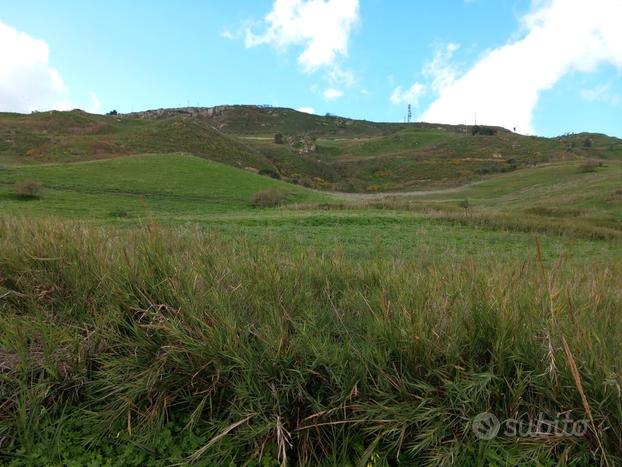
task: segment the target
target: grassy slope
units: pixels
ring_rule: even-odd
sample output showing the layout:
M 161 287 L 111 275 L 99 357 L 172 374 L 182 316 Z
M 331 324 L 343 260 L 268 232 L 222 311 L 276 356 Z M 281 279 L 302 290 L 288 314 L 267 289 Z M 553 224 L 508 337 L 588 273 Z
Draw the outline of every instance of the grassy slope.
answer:
M 609 159 L 622 159 L 622 141 L 602 135 L 583 134 L 553 139 L 526 137 L 499 128 L 496 136 L 469 136 L 467 127 L 429 124 L 386 124 L 304 114 L 290 109 L 229 106 L 209 118 L 198 108 L 195 115 L 170 110 L 113 117 L 90 115 L 83 112 L 53 112 L 30 115 L 0 114 L 0 165 L 53 161 L 75 161 L 144 153 L 185 152 L 215 160 L 237 167 L 272 168 L 288 180 L 317 188 L 345 191 L 397 191 L 461 185 L 488 175 L 548 161 L 594 157 Z M 301 154 L 299 140 L 304 137 L 315 139 L 315 150 Z M 280 146 L 272 141 L 276 132 L 284 133 L 288 143 Z
M 390 202 L 380 210 L 354 204 L 353 209 L 337 196 L 325 195 L 244 171 L 190 156 L 176 155 L 150 155 L 74 164 L 62 164 L 5 169 L 0 180 L 0 207 L 3 213 L 27 217 L 45 217 L 54 216 L 123 225 L 134 225 L 150 219 L 167 224 L 199 224 L 204 228 L 235 236 L 264 241 L 277 238 L 284 243 L 303 246 L 326 252 L 343 250 L 346 254 L 362 258 L 385 256 L 415 257 L 419 254 L 441 253 L 486 255 L 508 250 L 518 256 L 533 249 L 533 238 L 523 232 L 537 232 L 544 235 L 543 246 L 546 258 L 555 258 L 567 245 L 567 239 L 557 235 L 567 231 L 578 237 L 575 247 L 579 256 L 599 257 L 618 256 L 618 246 L 609 242 L 589 242 L 594 238 L 619 236 L 619 203 L 614 203 L 621 166 L 613 163 L 593 174 L 580 174 L 576 167 L 561 165 L 521 170 L 492 179 L 459 192 Z M 255 192 L 276 187 L 287 191 L 290 208 L 271 210 L 253 209 L 251 200 Z M 34 178 L 46 185 L 41 200 L 23 201 L 12 196 L 13 182 Z M 592 190 L 583 189 L 585 211 L 575 212 L 577 202 L 564 204 L 578 183 Z M 470 214 L 466 217 L 457 204 L 467 197 L 472 205 Z M 324 207 L 342 206 L 349 209 L 323 210 Z M 506 219 L 508 215 L 520 220 L 512 224 Z M 549 211 L 532 211 L 541 206 L 549 207 Z M 569 225 L 558 226 L 560 221 L 568 221 Z M 478 222 L 483 215 L 488 222 Z
M 27 164 L 45 162 L 71 162 L 118 157 L 123 155 L 147 153 L 168 153 L 185 152 L 239 167 L 251 166 L 256 168 L 271 167 L 265 158 L 242 143 L 223 135 L 203 122 L 181 118 L 173 118 L 163 121 L 151 121 L 89 114 L 79 111 L 66 112 L 47 112 L 28 115 L 0 113 L 0 165 Z
M 325 186 L 344 191 L 411 190 L 463 184 L 486 175 L 510 170 L 515 166 L 526 166 L 549 161 L 583 158 L 622 159 L 622 140 L 595 134 L 580 134 L 551 139 L 522 136 L 497 127 L 495 136 L 470 136 L 470 127 L 419 123 L 409 125 L 399 124 L 381 124 L 335 117 L 327 118 L 304 114 L 287 109 L 275 108 L 266 109 L 239 106 L 229 108 L 220 114 L 206 120 L 228 134 L 244 138 L 246 143 L 267 156 L 284 176 L 295 179 L 304 179 L 315 186 Z M 296 147 L 274 145 L 272 138 L 276 131 L 295 138 L 307 134 L 316 139 L 317 150 L 300 156 Z
M 593 172 L 583 173 L 579 163 L 556 163 L 514 172 L 510 174 L 502 174 L 466 187 L 464 189 L 439 195 L 424 196 L 423 199 L 444 201 L 469 199 L 478 207 L 496 209 L 521 210 L 546 213 L 548 208 L 550 215 L 586 216 L 596 218 L 622 219 L 622 163 L 613 161 Z
M 133 219 L 151 216 L 178 217 L 196 215 L 207 216 L 218 212 L 251 210 L 254 193 L 269 189 L 280 189 L 287 192 L 287 202 L 320 201 L 326 197 L 292 185 L 221 164 L 192 156 L 168 154 L 127 157 L 86 163 L 43 165 L 5 169 L 0 172 L 0 203 L 3 212 L 8 214 L 45 216 L 56 215 L 77 219 L 81 218 L 108 221 L 121 217 Z M 44 185 L 44 193 L 41 199 L 25 201 L 18 199 L 12 194 L 13 184 L 18 181 L 35 179 Z

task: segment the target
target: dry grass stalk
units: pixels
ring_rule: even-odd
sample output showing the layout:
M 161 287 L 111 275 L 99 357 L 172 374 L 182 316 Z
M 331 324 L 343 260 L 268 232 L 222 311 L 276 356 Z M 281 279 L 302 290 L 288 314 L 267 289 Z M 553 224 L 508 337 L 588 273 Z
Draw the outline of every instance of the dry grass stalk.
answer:
M 581 398 L 584 409 L 589 418 L 594 434 L 602 454 L 605 465 L 609 466 L 610 465 L 596 426 L 589 403 L 583 388 L 582 380 L 572 353 L 566 340 L 565 337 L 562 337 L 563 348 L 576 386 Z

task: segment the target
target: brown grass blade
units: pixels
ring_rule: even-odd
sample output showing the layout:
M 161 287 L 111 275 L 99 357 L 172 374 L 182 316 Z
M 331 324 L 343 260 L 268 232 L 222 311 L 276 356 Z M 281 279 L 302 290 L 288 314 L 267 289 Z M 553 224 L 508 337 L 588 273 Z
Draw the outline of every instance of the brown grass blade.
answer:
M 223 438 L 232 431 L 241 425 L 247 422 L 257 414 L 251 414 L 245 418 L 228 426 L 217 435 L 213 438 L 204 446 L 198 450 L 188 457 L 188 461 L 191 463 L 198 461 L 205 453 L 205 452 Z
M 590 420 L 591 425 L 604 461 L 605 465 L 609 466 L 610 465 L 595 424 L 591 409 L 583 388 L 581 377 L 574 358 L 565 337 L 562 336 L 562 340 L 563 346 L 571 372 L 582 401 L 583 406 Z

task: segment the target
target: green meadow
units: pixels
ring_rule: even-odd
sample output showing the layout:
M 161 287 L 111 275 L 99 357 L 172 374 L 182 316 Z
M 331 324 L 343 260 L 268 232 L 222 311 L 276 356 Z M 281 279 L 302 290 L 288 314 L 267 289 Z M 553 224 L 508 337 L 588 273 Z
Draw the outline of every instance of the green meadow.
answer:
M 0 160 L 0 463 L 8 465 L 615 465 L 622 463 L 622 166 L 616 148 L 595 140 L 595 148 L 613 156 L 589 167 L 579 156 L 506 167 L 508 162 L 471 162 L 486 142 L 449 129 L 426 127 L 416 130 L 296 115 L 271 123 L 261 133 L 252 117 L 222 121 L 222 128 L 238 132 L 235 146 L 219 135 L 210 137 L 224 148 L 218 157 L 207 157 L 211 151 L 150 151 L 149 121 L 116 121 L 85 133 L 70 131 L 61 143 L 62 161 L 40 151 L 26 161 L 15 151 Z M 565 417 L 587 426 L 581 436 L 494 436 L 492 439 L 478 439 L 473 422 L 480 413 L 492 413 L 502 420 L 536 421 L 544 413 L 548 418 Z M 271 140 L 271 133 L 285 127 L 292 134 L 305 125 L 315 132 L 318 158 L 301 157 Z M 290 183 L 297 170 L 311 178 L 332 166 L 334 184 L 343 170 L 362 194 L 328 191 L 337 185 Z M 77 148 L 92 156 L 97 132 L 114 137 L 120 153 L 83 158 Z M 27 146 L 36 127 L 51 131 L 53 120 L 36 115 L 14 140 Z M 228 158 L 235 150 L 277 169 L 263 174 L 283 175 L 282 180 L 259 174 L 260 165 Z M 181 147 L 188 123 L 169 133 L 160 121 L 158 135 Z M 59 127 L 93 125 L 92 119 L 69 114 Z M 145 147 L 144 153 L 123 154 L 123 139 Z M 524 144 L 556 147 L 563 142 L 535 139 L 519 140 Z M 512 144 L 512 135 L 491 141 L 486 154 L 499 150 L 494 144 Z M 428 159 L 412 160 L 411 148 L 419 142 Z M 266 193 L 276 198 L 272 206 L 259 202 Z M 471 175 L 452 175 L 473 163 Z

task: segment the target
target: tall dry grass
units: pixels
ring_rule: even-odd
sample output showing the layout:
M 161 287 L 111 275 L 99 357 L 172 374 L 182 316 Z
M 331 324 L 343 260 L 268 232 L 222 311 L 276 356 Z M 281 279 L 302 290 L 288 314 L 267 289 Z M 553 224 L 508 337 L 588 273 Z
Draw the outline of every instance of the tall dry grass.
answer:
M 622 264 L 560 261 L 553 267 L 543 265 L 535 248 L 521 259 L 490 259 L 423 256 L 415 261 L 379 258 L 361 263 L 342 256 L 298 249 L 282 250 L 278 244 L 232 241 L 198 231 L 150 228 L 121 231 L 60 223 L 1 220 L 0 227 L 0 450 L 8 461 L 27 462 L 42 442 L 57 462 L 65 458 L 58 441 L 69 431 L 85 442 L 85 451 L 103 441 L 145 450 L 155 459 L 158 435 L 172 423 L 180 427 L 177 436 L 198 436 L 201 442 L 181 453 L 185 461 L 214 464 L 275 462 L 283 465 L 416 463 L 423 465 L 548 463 L 581 465 L 622 462 L 621 346 Z M 590 418 L 591 432 L 579 439 L 557 438 L 476 440 L 471 431 L 471 421 L 480 412 L 492 412 L 502 419 L 568 413 L 573 419 Z

